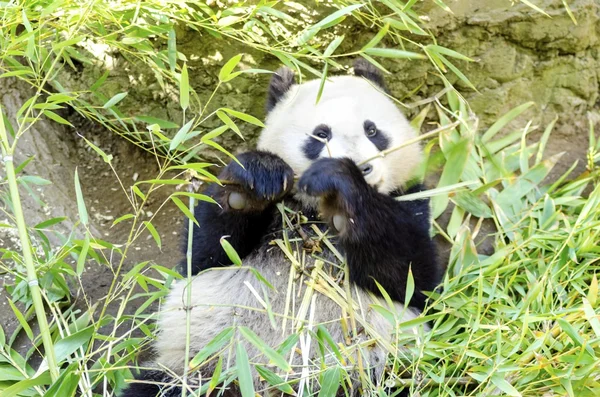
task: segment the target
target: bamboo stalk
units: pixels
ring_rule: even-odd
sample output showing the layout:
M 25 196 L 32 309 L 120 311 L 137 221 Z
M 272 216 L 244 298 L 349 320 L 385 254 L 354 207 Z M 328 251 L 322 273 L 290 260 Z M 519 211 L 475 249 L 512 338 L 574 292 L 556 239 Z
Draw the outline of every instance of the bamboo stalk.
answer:
M 188 219 L 188 233 L 186 257 L 187 271 L 187 281 L 185 310 L 186 314 L 186 330 L 185 353 L 185 361 L 183 378 L 182 397 L 186 397 L 187 391 L 187 382 L 188 378 L 190 353 L 191 337 L 190 332 L 191 334 L 192 286 L 192 261 L 193 239 L 193 233 L 194 223 L 192 219 Z M 190 196 L 189 199 L 189 209 L 191 213 L 194 213 L 195 199 Z
M 27 272 L 28 285 L 31 293 L 33 305 L 35 310 L 45 352 L 45 356 L 48 366 L 52 381 L 56 381 L 59 377 L 59 373 L 55 357 L 54 348 L 47 320 L 41 293 L 29 237 L 21 203 L 20 194 L 18 188 L 13 159 L 14 150 L 9 143 L 4 123 L 0 116 L 0 137 L 1 143 L 3 160 L 5 167 L 14 213 L 15 219 L 17 225 L 19 237 L 22 247 L 24 261 Z M 0 115 L 3 114 L 0 107 Z

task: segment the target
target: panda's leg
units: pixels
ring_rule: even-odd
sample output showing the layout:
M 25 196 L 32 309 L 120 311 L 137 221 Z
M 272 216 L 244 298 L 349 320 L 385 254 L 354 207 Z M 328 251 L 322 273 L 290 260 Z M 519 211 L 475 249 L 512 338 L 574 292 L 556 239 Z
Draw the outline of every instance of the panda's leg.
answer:
M 260 242 L 267 231 L 273 217 L 273 205 L 287 194 L 293 186 L 293 171 L 287 163 L 279 157 L 271 153 L 263 151 L 252 151 L 236 156 L 243 167 L 233 160 L 220 174 L 218 179 L 231 182 L 223 186 L 212 184 L 204 194 L 213 198 L 218 204 L 200 201 L 195 210 L 195 216 L 200 226 L 193 226 L 192 273 L 196 274 L 203 270 L 214 267 L 231 265 L 231 262 L 222 247 L 219 240 L 225 235 L 242 259 Z M 186 259 L 180 266 L 186 274 Z
M 167 376 L 164 372 L 157 370 L 144 370 L 118 395 L 121 397 L 181 397 L 183 388 L 175 384 L 176 380 Z M 238 397 L 241 395 L 237 386 L 232 383 L 223 388 L 217 387 L 208 397 Z M 198 386 L 191 386 L 188 394 L 192 395 L 192 392 L 196 390 Z
M 165 375 L 163 372 L 151 370 L 143 370 L 140 374 L 135 377 L 135 381 L 132 382 L 121 392 L 120 397 L 152 397 L 156 396 L 165 397 L 173 397 L 181 395 L 181 389 L 177 395 L 174 389 L 172 393 L 169 391 L 163 391 L 159 385 L 165 382 Z
M 429 234 L 430 223 L 428 202 L 424 200 L 409 202 L 397 201 L 392 196 L 380 193 L 374 188 L 367 184 L 360 170 L 352 160 L 324 158 L 317 161 L 304 173 L 299 182 L 299 189 L 304 190 L 307 194 L 321 198 L 321 212 L 339 232 L 339 242 L 347 258 L 351 280 L 359 286 L 375 293 L 379 292 L 375 280 L 384 288 L 391 298 L 402 303 L 405 298 L 407 276 L 410 268 L 414 280 L 415 292 L 409 304 L 421 310 L 424 309 L 426 297 L 422 291 L 432 291 L 441 280 L 442 271 L 437 262 L 435 248 Z

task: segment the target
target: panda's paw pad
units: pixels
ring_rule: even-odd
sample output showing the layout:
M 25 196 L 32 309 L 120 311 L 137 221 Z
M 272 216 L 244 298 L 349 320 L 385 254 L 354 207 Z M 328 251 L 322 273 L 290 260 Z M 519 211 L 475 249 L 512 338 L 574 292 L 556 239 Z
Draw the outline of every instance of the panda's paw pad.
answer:
M 242 191 L 237 193 L 242 196 L 249 196 L 252 200 L 273 201 L 281 198 L 290 191 L 293 185 L 293 171 L 289 165 L 279 157 L 269 152 L 252 152 L 244 153 L 236 157 L 242 166 L 235 162 L 228 165 L 222 174 L 220 178 L 230 180 L 237 189 Z M 241 198 L 232 193 L 229 199 L 232 208 L 240 207 L 240 209 L 245 206 L 244 197 Z

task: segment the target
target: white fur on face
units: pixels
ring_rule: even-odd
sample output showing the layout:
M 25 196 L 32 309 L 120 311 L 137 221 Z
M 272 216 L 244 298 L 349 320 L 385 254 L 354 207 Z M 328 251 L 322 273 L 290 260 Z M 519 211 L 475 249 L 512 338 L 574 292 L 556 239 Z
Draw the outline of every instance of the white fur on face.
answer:
M 371 120 L 389 141 L 388 149 L 397 146 L 408 140 L 416 137 L 416 133 L 396 106 L 393 101 L 366 79 L 353 76 L 337 76 L 327 80 L 319 103 L 315 104 L 320 81 L 313 80 L 300 85 L 294 85 L 269 114 L 258 142 L 258 148 L 277 154 L 287 162 L 299 177 L 314 161 L 307 158 L 302 149 L 310 135 L 316 127 L 322 124 L 329 126 L 332 132 L 332 137 L 321 153 L 319 157 L 348 157 L 358 163 L 377 155 L 379 151 L 373 143 L 366 137 L 363 125 L 366 120 Z M 421 159 L 421 149 L 417 143 L 398 150 L 385 157 L 372 160 L 373 171 L 366 177 L 367 182 L 373 185 L 377 185 L 380 192 L 387 193 L 401 186 L 410 179 Z

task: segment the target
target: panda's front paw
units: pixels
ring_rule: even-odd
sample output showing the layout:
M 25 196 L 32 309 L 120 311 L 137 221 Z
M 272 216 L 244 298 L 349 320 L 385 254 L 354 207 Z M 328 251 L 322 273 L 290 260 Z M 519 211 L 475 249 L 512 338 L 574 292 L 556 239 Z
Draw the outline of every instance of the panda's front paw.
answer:
M 259 210 L 264 208 L 270 203 L 280 200 L 292 189 L 294 181 L 294 173 L 289 165 L 277 155 L 262 151 L 254 151 L 241 154 L 236 157 L 243 167 L 236 162 L 231 162 L 219 176 L 219 179 L 233 182 L 227 186 L 227 196 L 226 201 L 227 207 L 237 210 Z
M 314 162 L 304 173 L 301 177 L 298 183 L 299 191 L 311 196 L 319 197 L 334 196 L 341 196 L 340 198 L 347 200 L 352 200 L 362 193 L 368 191 L 369 187 L 357 165 L 351 160 L 347 158 L 323 158 Z

